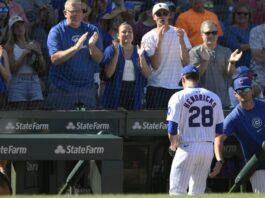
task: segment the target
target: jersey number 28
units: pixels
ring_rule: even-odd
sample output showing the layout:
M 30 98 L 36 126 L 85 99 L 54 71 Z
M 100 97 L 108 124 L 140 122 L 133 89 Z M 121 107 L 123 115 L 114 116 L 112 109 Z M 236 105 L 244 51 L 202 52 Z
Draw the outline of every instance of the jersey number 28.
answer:
M 213 125 L 213 108 L 210 106 L 204 106 L 200 108 L 201 107 L 195 106 L 193 106 L 189 109 L 189 113 L 192 115 L 189 118 L 189 126 L 192 127 L 201 127 L 201 124 L 204 127 L 209 127 Z M 201 122 L 197 121 L 196 123 L 195 119 L 199 117 L 200 119 L 201 117 Z

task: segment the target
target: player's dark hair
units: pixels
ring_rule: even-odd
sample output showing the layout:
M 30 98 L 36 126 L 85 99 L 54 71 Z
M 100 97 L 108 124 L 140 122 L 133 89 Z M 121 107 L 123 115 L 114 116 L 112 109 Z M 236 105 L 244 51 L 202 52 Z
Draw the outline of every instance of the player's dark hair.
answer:
M 9 190 L 10 196 L 12 193 L 12 189 L 10 181 L 8 177 L 4 174 L 0 172 L 0 186 L 4 188 L 6 188 L 6 186 Z
M 185 77 L 187 80 L 191 80 L 197 82 L 199 81 L 199 74 L 197 73 L 189 73 L 185 75 Z

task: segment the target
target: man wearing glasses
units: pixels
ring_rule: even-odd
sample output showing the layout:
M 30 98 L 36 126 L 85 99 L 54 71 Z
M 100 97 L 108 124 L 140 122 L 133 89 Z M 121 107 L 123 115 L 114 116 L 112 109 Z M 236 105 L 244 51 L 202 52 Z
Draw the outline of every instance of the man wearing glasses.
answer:
M 221 98 L 222 104 L 225 109 L 230 107 L 230 102 L 228 90 L 234 73 L 235 67 L 235 63 L 242 57 L 242 52 L 235 50 L 232 54 L 230 49 L 219 45 L 217 45 L 218 33 L 217 24 L 213 21 L 204 21 L 201 26 L 201 35 L 203 42 L 203 44 L 194 47 L 189 51 L 191 64 L 198 66 L 200 72 L 201 86 L 215 93 Z
M 231 135 L 235 135 L 241 145 L 244 156 L 246 162 L 256 153 L 261 149 L 262 144 L 265 139 L 265 102 L 257 99 L 253 99 L 253 92 L 250 78 L 242 77 L 235 80 L 233 84 L 234 94 L 237 99 L 239 103 L 227 117 L 225 118 L 223 127 L 225 133 L 220 137 L 222 141 L 226 139 L 226 137 Z M 265 193 L 265 162 L 262 162 L 257 168 L 250 178 L 251 183 L 253 192 L 258 193 Z
M 184 30 L 179 28 L 174 27 L 169 25 L 169 9 L 166 3 L 158 3 L 153 6 L 152 12 L 153 18 L 157 26 L 143 36 L 142 41 L 144 45 L 145 50 L 151 59 L 152 71 L 151 75 L 148 79 L 148 84 L 146 96 L 146 107 L 149 109 L 166 109 L 168 102 L 170 98 L 174 93 L 182 88 L 178 85 L 181 78 L 181 68 L 189 63 L 189 56 L 188 51 L 191 47 L 190 43 L 186 34 Z
M 49 75 L 49 91 L 46 102 L 45 107 L 59 109 L 75 109 L 77 104 L 82 104 L 87 109 L 96 109 L 96 86 L 94 82 L 94 75 L 97 71 L 103 55 L 100 49 L 100 46 L 98 30 L 95 26 L 82 22 L 83 19 L 82 4 L 80 0 L 68 0 L 65 4 L 64 16 L 67 19 L 62 21 L 51 29 L 49 34 L 47 43 L 52 64 Z

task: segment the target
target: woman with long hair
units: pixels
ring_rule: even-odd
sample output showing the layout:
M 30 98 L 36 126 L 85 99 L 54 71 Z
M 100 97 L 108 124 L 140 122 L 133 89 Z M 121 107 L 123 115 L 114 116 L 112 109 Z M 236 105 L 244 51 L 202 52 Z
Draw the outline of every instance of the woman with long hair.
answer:
M 223 45 L 231 49 L 231 51 L 238 49 L 243 52 L 243 54 L 240 60 L 236 63 L 236 67 L 244 65 L 249 67 L 250 65 L 251 54 L 250 50 L 249 41 L 250 30 L 254 27 L 252 24 L 252 13 L 250 9 L 246 4 L 240 3 L 241 4 L 237 4 L 233 12 L 232 19 L 232 25 L 226 28 L 223 38 L 223 43 L 220 43 Z
M 20 16 L 15 15 L 10 18 L 9 23 L 9 31 L 10 31 L 7 43 L 6 43 L 5 47 L 8 53 L 10 68 L 12 74 L 12 78 L 10 84 L 8 96 L 8 101 L 11 107 L 15 108 L 24 109 L 35 109 L 40 107 L 41 102 L 43 98 L 41 86 L 38 74 L 42 72 L 45 68 L 45 61 L 39 44 L 35 41 L 31 41 L 29 38 L 27 25 L 24 21 Z

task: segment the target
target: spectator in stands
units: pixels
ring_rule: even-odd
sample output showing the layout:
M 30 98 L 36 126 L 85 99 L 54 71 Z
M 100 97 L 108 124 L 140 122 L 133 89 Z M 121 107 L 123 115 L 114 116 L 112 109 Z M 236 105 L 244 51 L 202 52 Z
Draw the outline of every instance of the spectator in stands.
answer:
M 203 21 L 208 20 L 213 20 L 217 25 L 218 35 L 221 36 L 223 35 L 223 32 L 219 23 L 219 22 L 218 18 L 214 12 L 209 11 L 204 8 L 204 1 L 206 0 L 190 0 L 191 4 L 192 4 L 192 8 L 185 12 L 180 14 L 177 19 L 176 23 L 176 27 L 181 28 L 182 28 L 186 31 L 191 43 L 193 47 L 203 43 L 203 41 L 201 37 L 200 27 Z
M 12 189 L 11 184 L 8 177 L 4 174 L 1 171 L 0 173 L 0 195 L 12 195 Z
M 4 50 L 2 46 L 0 46 L 0 109 L 6 109 L 7 107 L 7 95 L 8 87 L 10 80 L 11 76 L 9 62 L 7 53 L 5 49 Z
M 238 4 L 235 8 L 233 12 L 233 16 L 232 23 L 233 25 L 226 28 L 224 35 L 220 44 L 229 48 L 233 51 L 237 49 L 238 49 L 243 52 L 243 54 L 240 60 L 236 63 L 236 67 L 241 65 L 250 66 L 251 52 L 250 53 L 249 38 L 250 31 L 253 27 L 253 25 L 251 25 L 251 11 L 247 5 L 245 4 Z
M 14 15 L 20 16 L 26 23 L 30 23 L 29 22 L 26 15 L 24 10 L 22 6 L 19 4 L 11 0 L 1 0 L 5 2 L 6 2 L 9 8 L 9 16 L 12 17 Z
M 58 21 L 60 21 L 64 19 L 64 15 L 63 13 L 65 0 L 51 0 L 51 4 L 53 8 L 55 11 L 56 12 L 58 13 Z
M 102 62 L 104 66 L 104 72 L 106 80 L 106 84 L 104 92 L 102 99 L 102 107 L 109 109 L 115 109 L 119 107 L 122 107 L 128 110 L 138 110 L 143 108 L 144 94 L 144 88 L 146 85 L 146 78 L 151 74 L 151 69 L 148 65 L 145 58 L 144 50 L 143 46 L 137 51 L 137 46 L 132 45 L 133 37 L 133 33 L 132 26 L 125 22 L 119 26 L 118 35 L 119 44 L 117 41 L 113 41 L 113 44 L 106 48 L 104 54 L 104 58 Z
M 172 1 L 166 1 L 164 2 L 168 5 L 170 13 L 169 14 L 169 24 L 173 26 L 175 25 L 176 21 L 176 15 L 177 11 L 176 6 Z
M 8 40 L 5 46 L 9 57 L 10 69 L 12 74 L 12 78 L 10 83 L 8 97 L 8 101 L 13 108 L 26 109 L 35 109 L 40 107 L 40 104 L 43 99 L 42 91 L 38 74 L 42 72 L 45 68 L 45 62 L 39 43 L 35 41 L 32 41 L 29 39 L 27 25 L 23 19 L 19 16 L 12 16 L 9 21 L 9 29 L 10 31 Z
M 93 25 L 83 22 L 82 4 L 80 0 L 68 0 L 65 4 L 65 8 L 64 13 L 66 20 L 61 21 L 60 23 L 53 27 L 49 33 L 47 44 L 51 58 L 52 66 L 50 67 L 49 78 L 49 91 L 45 105 L 46 108 L 61 109 L 75 109 L 77 104 L 82 103 L 86 109 L 96 109 L 96 88 L 94 80 L 94 73 L 98 71 L 99 63 L 101 62 L 103 55 L 98 37 L 99 37 L 98 29 Z
M 140 16 L 138 17 L 138 21 L 137 23 L 133 25 L 133 31 L 134 37 L 133 44 L 136 45 L 140 45 L 141 43 L 142 38 L 144 34 L 145 34 L 154 28 L 156 24 L 155 23 L 152 16 L 152 8 L 147 6 L 149 5 L 146 3 L 142 5 Z
M 169 25 L 169 9 L 166 3 L 158 3 L 153 6 L 152 12 L 153 18 L 156 23 L 157 27 L 153 29 L 144 35 L 142 39 L 142 43 L 144 43 L 144 47 L 147 53 L 151 60 L 151 64 L 153 69 L 151 74 L 148 79 L 147 91 L 146 96 L 146 107 L 149 109 L 163 109 L 167 108 L 168 101 L 173 94 L 182 88 L 178 84 L 180 80 L 181 76 L 181 68 L 189 63 L 189 56 L 188 51 L 191 47 L 190 43 L 186 34 L 184 30 L 179 28 L 174 27 Z
M 132 24 L 131 16 L 127 11 L 120 9 L 115 9 L 110 13 L 106 13 L 102 18 L 100 22 L 101 28 L 102 28 L 103 42 L 103 49 L 104 49 L 113 43 L 112 42 L 112 41 L 117 39 L 118 29 L 120 24 L 126 21 L 127 22 L 130 24 Z
M 217 34 L 218 30 L 217 25 L 214 21 L 206 20 L 201 25 L 201 36 L 203 40 L 203 44 L 194 47 L 189 51 L 190 56 L 190 60 L 191 64 L 198 66 L 200 73 L 200 78 L 201 86 L 216 93 L 220 97 L 222 104 L 225 109 L 230 107 L 230 102 L 228 92 L 229 87 L 231 83 L 231 78 L 234 72 L 235 68 L 235 63 L 242 57 L 242 52 L 235 50 L 232 54 L 230 49 L 217 44 L 218 35 Z
M 265 23 L 265 1 L 263 0 L 238 0 L 239 2 L 246 3 L 253 11 L 253 15 L 252 20 L 253 24 L 257 25 Z
M 9 13 L 9 8 L 7 4 L 3 1 L 0 1 L 0 44 L 2 45 L 6 43 L 8 35 L 8 29 Z
M 259 25 L 251 30 L 250 35 L 250 40 L 249 42 L 252 55 L 251 65 L 251 69 L 256 73 L 258 74 L 257 79 L 257 83 L 261 86 L 262 90 L 261 97 L 264 97 L 265 83 L 265 45 L 264 41 L 265 35 L 265 23 L 261 25 Z

